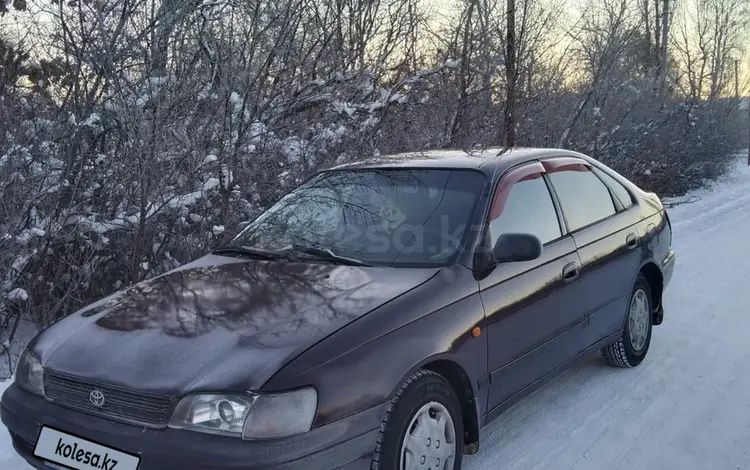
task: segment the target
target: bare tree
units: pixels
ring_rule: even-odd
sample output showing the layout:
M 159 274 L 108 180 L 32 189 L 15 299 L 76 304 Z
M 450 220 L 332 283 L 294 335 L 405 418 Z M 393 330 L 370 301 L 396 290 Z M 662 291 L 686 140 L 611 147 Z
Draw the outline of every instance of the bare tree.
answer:
M 670 23 L 671 13 L 669 0 L 663 0 L 662 17 L 662 22 L 661 31 L 662 35 L 660 49 L 660 63 L 658 71 L 661 94 L 664 97 L 667 91 L 667 77 L 669 73 L 668 68 L 668 48 L 670 33 Z
M 588 86 L 568 125 L 562 133 L 559 142 L 559 147 L 567 147 L 571 132 L 584 114 L 585 110 L 597 93 L 611 88 L 613 72 L 618 73 L 628 69 L 618 67 L 627 56 L 633 46 L 636 35 L 633 13 L 627 0 L 606 0 L 602 2 L 592 2 L 584 14 L 580 33 L 575 36 L 576 51 L 587 75 Z M 616 76 L 615 81 L 622 83 L 623 76 Z
M 733 64 L 731 58 L 737 52 L 742 50 L 748 38 L 747 31 L 750 20 L 750 3 L 746 0 L 695 0 L 695 2 L 683 4 L 679 13 L 677 25 L 678 31 L 674 44 L 683 79 L 682 85 L 693 99 L 700 100 L 704 98 L 715 99 L 726 91 L 731 82 Z

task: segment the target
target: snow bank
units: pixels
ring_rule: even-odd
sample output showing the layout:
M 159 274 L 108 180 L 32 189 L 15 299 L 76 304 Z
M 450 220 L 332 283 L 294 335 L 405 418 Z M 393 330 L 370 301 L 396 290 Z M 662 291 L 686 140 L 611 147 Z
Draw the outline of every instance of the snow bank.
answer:
M 0 426 L 0 453 L 0 470 L 34 470 L 22 458 L 18 456 L 12 446 L 12 442 L 7 432 L 3 426 Z M 10 386 L 13 381 L 10 380 L 0 382 L 0 394 L 4 393 L 6 389 Z

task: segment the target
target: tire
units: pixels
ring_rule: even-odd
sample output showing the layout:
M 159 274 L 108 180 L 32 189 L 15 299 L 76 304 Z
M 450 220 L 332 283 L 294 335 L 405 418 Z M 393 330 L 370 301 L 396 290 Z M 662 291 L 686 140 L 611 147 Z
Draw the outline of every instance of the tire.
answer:
M 460 404 L 455 392 L 445 378 L 432 371 L 420 370 L 405 381 L 397 391 L 388 406 L 380 430 L 370 470 L 405 470 L 407 465 L 402 465 L 403 459 L 417 459 L 415 468 L 427 470 L 461 470 L 464 442 L 463 422 Z M 450 450 L 440 438 L 438 422 L 441 416 L 445 416 L 446 432 L 441 433 L 452 446 L 453 464 L 450 466 Z M 403 450 L 408 435 L 419 436 L 411 445 L 411 451 Z M 452 423 L 453 433 L 449 432 Z M 425 459 L 422 466 L 423 455 Z
M 625 324 L 621 338 L 602 349 L 602 354 L 610 365 L 623 368 L 630 368 L 638 366 L 646 357 L 650 344 L 653 326 L 653 309 L 649 284 L 643 275 L 639 274 L 636 280 L 628 305 L 628 310 L 626 314 Z M 647 310 L 645 314 L 639 311 L 633 311 L 644 304 Z

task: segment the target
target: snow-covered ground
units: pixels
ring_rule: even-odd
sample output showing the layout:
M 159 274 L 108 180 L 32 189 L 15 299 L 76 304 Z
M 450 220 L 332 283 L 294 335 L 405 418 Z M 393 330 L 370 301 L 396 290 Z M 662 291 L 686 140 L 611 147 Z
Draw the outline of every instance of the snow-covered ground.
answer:
M 7 432 L 4 426 L 0 425 L 1 432 L 0 435 L 0 470 L 33 470 L 33 468 L 26 464 L 25 461 L 18 456 L 13 449 L 10 437 Z M 11 382 L 9 380 L 4 382 L 0 382 L 0 394 L 4 392 Z
M 675 468 L 733 470 L 750 468 L 750 340 L 750 254 L 750 168 L 741 166 L 727 180 L 711 189 L 698 191 L 682 199 L 696 201 L 669 209 L 674 226 L 674 245 L 678 254 L 676 271 L 665 297 L 665 323 L 655 329 L 647 360 L 637 369 L 624 370 L 608 367 L 596 354 L 579 362 L 547 386 L 510 409 L 483 431 L 480 453 L 464 459 L 466 470 L 488 470 L 498 468 L 509 470 L 624 469 L 671 470 Z M 6 432 L 0 435 L 0 470 L 31 470 L 13 452 Z M 1 392 L 7 384 L 0 384 Z

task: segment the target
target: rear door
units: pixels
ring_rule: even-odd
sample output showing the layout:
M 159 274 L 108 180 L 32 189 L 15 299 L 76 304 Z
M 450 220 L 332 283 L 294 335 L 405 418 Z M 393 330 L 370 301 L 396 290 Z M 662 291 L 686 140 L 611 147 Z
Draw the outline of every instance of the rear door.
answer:
M 544 243 L 542 257 L 534 261 L 504 263 L 497 265 L 491 273 L 480 280 L 481 295 L 487 316 L 488 358 L 491 385 L 488 410 L 492 410 L 571 358 L 580 350 L 583 340 L 583 313 L 580 308 L 580 298 L 584 296 L 582 284 L 576 279 L 580 262 L 572 236 L 566 235 L 557 213 L 556 207 L 544 175 L 545 170 L 541 163 L 535 162 L 512 170 L 499 182 L 494 194 L 488 222 L 488 244 L 492 246 L 502 233 L 529 233 L 537 236 Z
M 566 227 L 575 241 L 581 261 L 580 279 L 585 287 L 585 294 L 580 300 L 586 319 L 586 341 L 589 346 L 618 331 L 624 324 L 629 298 L 640 263 L 640 239 L 635 223 L 632 197 L 624 187 L 611 186 L 614 180 L 601 170 L 580 159 L 565 157 L 542 161 L 547 175 L 560 203 Z

